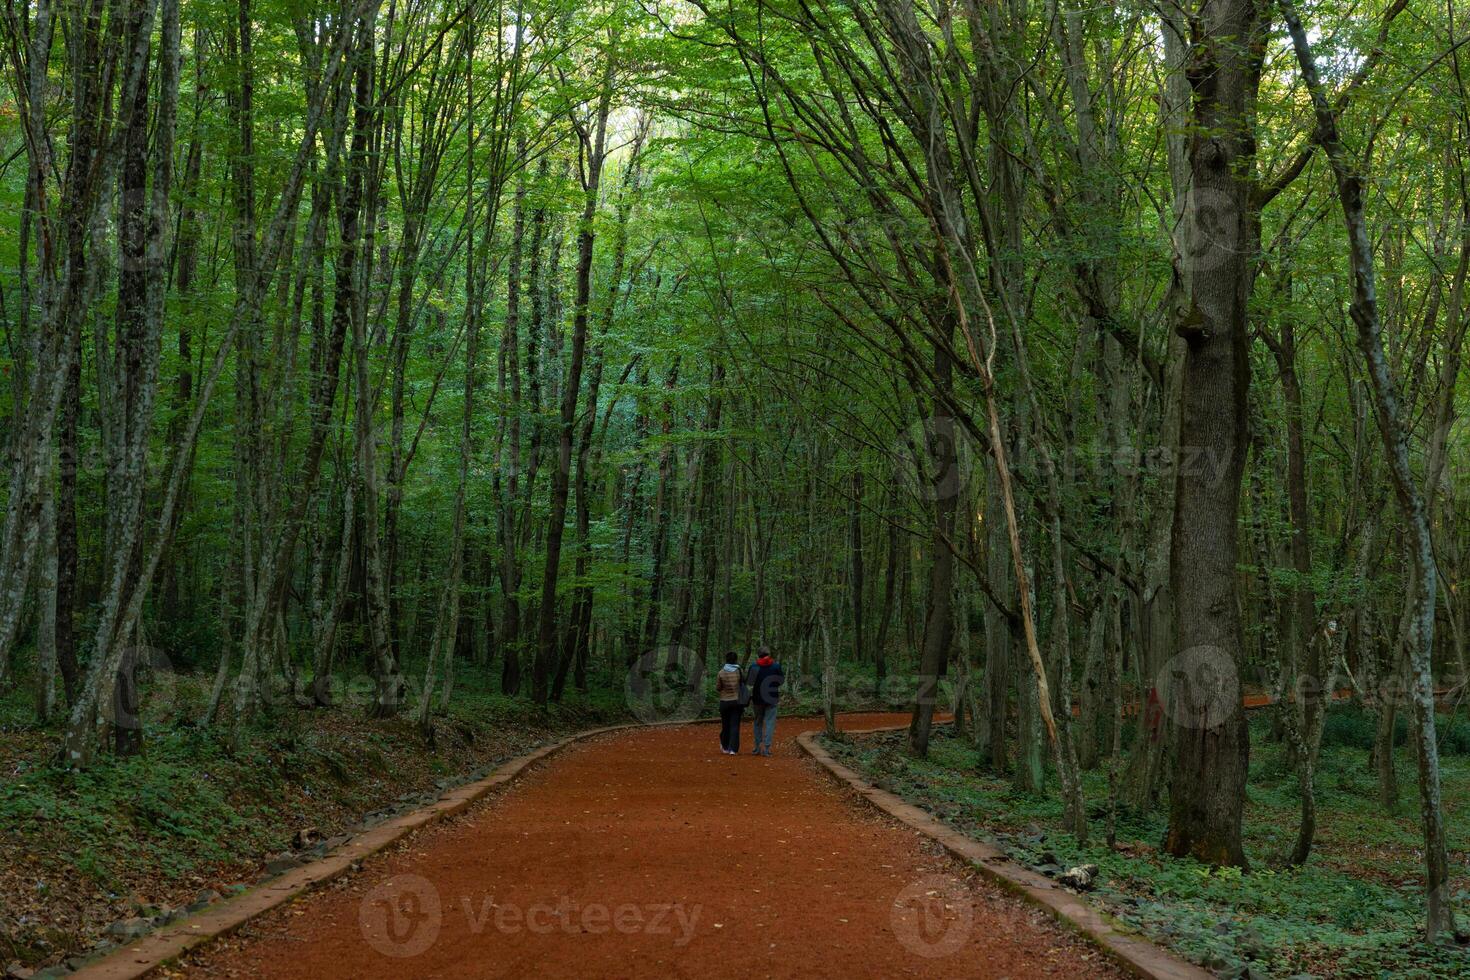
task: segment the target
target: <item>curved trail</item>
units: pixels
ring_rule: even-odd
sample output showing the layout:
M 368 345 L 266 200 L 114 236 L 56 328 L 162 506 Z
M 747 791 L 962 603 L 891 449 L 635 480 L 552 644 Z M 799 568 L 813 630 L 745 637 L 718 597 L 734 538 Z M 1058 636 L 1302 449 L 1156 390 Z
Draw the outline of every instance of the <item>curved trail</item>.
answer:
M 721 755 L 715 725 L 641 729 L 601 736 L 568 748 L 465 816 L 421 832 L 351 876 L 256 920 L 236 935 L 198 953 L 168 975 L 277 978 L 392 977 L 733 977 L 845 976 L 1022 977 L 1122 975 L 1100 951 L 963 869 L 929 841 L 849 799 L 794 746 L 794 735 L 821 720 L 781 720 L 772 758 Z M 849 715 L 842 727 L 856 729 L 903 722 L 906 715 Z M 741 736 L 749 752 L 749 720 Z

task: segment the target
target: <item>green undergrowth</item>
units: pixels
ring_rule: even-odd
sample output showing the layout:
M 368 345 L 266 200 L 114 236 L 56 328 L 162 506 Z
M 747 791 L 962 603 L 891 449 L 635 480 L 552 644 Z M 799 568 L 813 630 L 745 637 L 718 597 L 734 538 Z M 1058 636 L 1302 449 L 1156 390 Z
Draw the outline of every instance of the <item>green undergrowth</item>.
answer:
M 621 696 L 568 692 L 563 704 L 540 708 L 524 699 L 503 697 L 494 682 L 468 672 L 458 680 L 449 708 L 435 717 L 433 745 L 428 744 L 410 718 L 370 721 L 359 708 L 305 709 L 287 706 L 270 710 L 234 737 L 229 725 L 202 727 L 195 722 L 206 700 L 208 678 L 182 674 L 151 690 L 146 701 L 143 754 L 122 759 L 109 755 L 83 771 L 69 771 L 58 763 L 61 723 L 37 726 L 25 688 L 0 699 L 0 877 L 0 962 L 51 962 L 58 953 L 87 947 L 141 895 L 149 906 L 182 905 L 198 890 L 254 880 L 266 856 L 290 849 L 299 831 L 313 830 L 315 840 L 353 831 L 397 809 L 415 806 L 505 759 L 574 730 L 627 719 Z
M 973 746 L 943 730 L 933 739 L 929 760 L 916 760 L 905 751 L 905 733 L 831 740 L 833 752 L 883 787 L 921 805 L 965 833 L 996 842 L 1015 859 L 1052 875 L 1078 863 L 1096 863 L 1102 871 L 1095 894 L 1116 919 L 1224 977 L 1470 977 L 1470 951 L 1454 945 L 1427 945 L 1422 938 L 1423 895 L 1413 757 L 1406 747 L 1395 752 L 1403 795 L 1394 813 L 1377 803 L 1377 783 L 1355 735 L 1359 721 L 1347 710 L 1332 712 L 1317 780 L 1319 822 L 1314 853 L 1304 868 L 1288 869 L 1283 860 L 1295 839 L 1299 807 L 1296 778 L 1262 716 L 1252 722 L 1252 755 L 1245 818 L 1245 843 L 1251 870 L 1213 870 L 1192 860 L 1171 858 L 1157 851 L 1167 824 L 1163 810 L 1119 812 L 1117 827 L 1118 851 L 1105 847 L 1107 782 L 1105 770 L 1085 774 L 1092 840 L 1084 846 L 1062 830 L 1062 810 L 1057 796 L 1016 793 L 1010 780 L 982 771 Z M 1470 920 L 1470 884 L 1465 849 L 1470 839 L 1470 758 L 1449 743 L 1441 764 L 1455 906 L 1462 927 Z
M 52 861 L 71 864 L 99 882 L 147 869 L 175 876 L 208 864 L 284 846 L 296 827 L 292 816 L 308 817 L 313 809 L 341 818 L 394 799 L 397 785 L 408 791 L 447 778 L 555 734 L 622 718 L 620 704 L 607 698 L 595 703 L 579 697 L 545 709 L 495 693 L 469 679 L 460 683 L 446 712 L 435 719 L 437 736 L 431 749 L 407 718 L 372 722 L 347 709 L 285 709 L 265 715 L 235 739 L 227 725 L 200 728 L 186 709 L 146 727 L 144 753 L 128 758 L 105 757 L 98 765 L 75 773 L 60 767 L 50 750 L 60 737 L 60 725 L 22 729 L 37 749 L 12 760 L 12 777 L 0 784 L 0 823 L 35 842 Z

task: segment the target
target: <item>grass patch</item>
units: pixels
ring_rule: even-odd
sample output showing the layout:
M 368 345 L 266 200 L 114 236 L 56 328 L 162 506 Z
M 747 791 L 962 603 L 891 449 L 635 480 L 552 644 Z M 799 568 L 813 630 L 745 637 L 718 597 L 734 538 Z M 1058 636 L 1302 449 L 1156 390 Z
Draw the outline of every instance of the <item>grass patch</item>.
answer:
M 1107 795 L 1105 772 L 1084 774 L 1094 840 L 1084 847 L 1062 830 L 1061 802 L 1054 796 L 1016 794 L 1009 780 L 982 771 L 972 745 L 943 731 L 934 738 L 928 761 L 906 755 L 904 733 L 832 741 L 833 753 L 884 787 L 926 808 L 963 832 L 995 842 L 1016 859 L 1045 871 L 1091 862 L 1102 869 L 1096 894 L 1118 919 L 1195 962 L 1228 977 L 1462 977 L 1470 975 L 1470 952 L 1451 945 L 1429 946 L 1422 941 L 1422 872 L 1416 847 L 1420 840 L 1411 749 L 1396 752 L 1404 798 L 1395 814 L 1377 805 L 1375 782 L 1357 738 L 1361 723 L 1350 709 L 1331 713 L 1317 780 L 1319 829 L 1312 858 L 1304 868 L 1284 869 L 1281 859 L 1295 839 L 1299 802 L 1295 775 L 1286 765 L 1282 746 L 1269 740 L 1267 718 L 1252 721 L 1252 755 L 1245 816 L 1246 847 L 1252 871 L 1218 870 L 1158 853 L 1166 825 L 1163 812 L 1122 812 L 1118 824 L 1119 851 L 1109 851 L 1101 840 Z M 1470 880 L 1463 848 L 1470 832 L 1470 757 L 1455 750 L 1455 724 L 1446 728 L 1443 787 L 1456 909 L 1462 923 L 1470 916 Z

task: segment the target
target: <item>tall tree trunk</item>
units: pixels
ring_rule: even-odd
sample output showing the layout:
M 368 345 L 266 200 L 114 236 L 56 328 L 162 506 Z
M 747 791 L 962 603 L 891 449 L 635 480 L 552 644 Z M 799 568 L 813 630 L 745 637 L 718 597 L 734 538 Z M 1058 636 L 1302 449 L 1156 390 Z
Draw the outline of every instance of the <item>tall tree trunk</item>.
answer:
M 668 538 L 672 520 L 674 485 L 674 476 L 677 466 L 677 456 L 674 446 L 666 439 L 659 453 L 658 484 L 654 499 L 655 524 L 651 543 L 652 567 L 647 598 L 647 610 L 641 645 L 644 651 L 651 652 L 659 643 Z M 667 437 L 673 430 L 673 411 L 672 395 L 663 400 L 661 434 Z M 679 366 L 677 359 L 664 382 L 665 390 L 672 392 L 677 385 Z M 630 656 L 636 658 L 639 654 L 630 651 Z
M 1143 594 L 1138 608 L 1143 643 L 1135 668 L 1138 679 L 1138 716 L 1122 794 L 1139 811 L 1153 807 L 1165 767 L 1169 742 L 1159 690 L 1167 661 L 1175 654 L 1177 607 L 1170 561 L 1179 473 L 1187 343 L 1175 330 L 1167 337 L 1159 395 L 1158 438 L 1163 463 L 1157 491 L 1149 502 L 1152 512 L 1170 515 L 1170 520 L 1152 520 L 1144 545 Z M 1166 135 L 1168 171 L 1173 194 L 1171 248 L 1176 256 L 1191 251 L 1185 217 L 1192 178 L 1190 156 L 1191 85 L 1185 67 L 1190 52 L 1188 22 L 1182 10 L 1162 8 L 1161 21 L 1166 72 L 1158 94 L 1161 128 Z M 1167 301 L 1171 308 L 1188 308 L 1183 270 L 1176 270 L 1170 280 Z
M 498 527 L 500 541 L 499 572 L 503 605 L 501 638 L 503 651 L 501 686 L 504 694 L 514 695 L 520 692 L 520 647 L 522 636 L 520 591 L 521 567 L 519 554 L 520 528 L 516 515 L 519 507 L 521 455 L 521 390 L 519 346 L 521 275 L 525 221 L 526 182 L 522 176 L 517 181 L 513 202 L 512 231 L 508 257 L 506 309 L 499 355 L 499 386 L 502 399 L 509 392 L 505 431 L 497 442 L 496 463 L 493 480 L 499 502 Z M 525 157 L 525 140 L 520 136 L 517 145 L 518 157 Z
M 848 507 L 850 566 L 850 578 L 849 585 L 853 640 L 853 656 L 860 662 L 868 653 L 866 648 L 864 595 L 865 591 L 865 570 L 862 507 L 864 492 L 864 482 L 862 470 L 855 468 L 852 475 L 851 500 Z
M 81 677 L 77 654 L 76 623 L 79 557 L 76 500 L 79 453 L 78 447 L 81 375 L 81 359 L 78 351 L 70 359 L 69 376 L 62 402 L 58 440 L 58 476 L 55 507 L 55 523 L 57 568 L 56 585 L 56 655 L 68 706 L 74 705 L 78 697 Z
M 723 365 L 716 361 L 711 370 L 709 409 L 701 428 L 705 438 L 702 446 L 690 455 L 686 485 L 686 504 L 675 577 L 676 589 L 669 641 L 671 663 L 686 641 L 691 623 L 693 598 L 696 590 L 694 556 L 695 537 L 703 515 L 708 514 L 709 506 L 706 499 L 714 492 L 710 485 L 716 477 L 717 465 L 715 441 L 710 435 L 719 429 L 723 404 Z M 707 525 L 701 533 L 709 533 Z
M 345 291 L 338 291 L 338 302 L 346 301 L 349 307 L 353 340 L 355 375 L 355 418 L 356 467 L 363 507 L 361 540 L 365 573 L 364 599 L 368 637 L 368 653 L 373 665 L 376 691 L 370 714 L 375 717 L 390 717 L 398 712 L 403 691 L 389 635 L 389 620 L 386 597 L 387 591 L 379 542 L 380 535 L 377 442 L 372 393 L 374 389 L 368 367 L 370 348 L 366 322 L 365 296 L 361 293 L 361 280 L 352 266 L 345 271 L 350 283 Z M 368 100 L 371 96 L 369 63 L 365 57 L 359 69 L 357 100 L 359 120 L 354 137 L 354 155 L 360 152 L 357 147 L 358 133 L 364 132 Z M 344 222 L 351 221 L 354 226 L 350 232 L 344 229 L 343 241 L 356 243 L 358 215 L 354 209 L 344 214 Z
M 1289 317 L 1283 320 L 1279 341 L 1260 331 L 1275 357 L 1282 387 L 1287 444 L 1286 490 L 1290 523 L 1289 556 L 1295 577 L 1283 609 L 1288 627 L 1286 658 L 1292 677 L 1288 702 L 1280 707 L 1289 714 L 1290 748 L 1298 769 L 1301 805 L 1297 839 L 1288 861 L 1294 865 L 1304 864 L 1310 855 L 1316 828 L 1315 769 L 1325 698 L 1331 696 L 1322 655 L 1326 652 L 1316 635 L 1316 600 L 1313 587 L 1310 542 L 1311 522 L 1307 484 L 1302 391 L 1297 369 L 1295 325 Z
M 52 87 L 47 77 L 58 11 L 50 0 L 36 3 L 26 33 L 11 25 L 17 43 L 28 32 L 28 46 L 11 48 L 15 78 L 24 80 L 24 110 L 20 114 L 28 167 L 28 217 L 36 227 L 38 283 L 30 291 L 40 309 L 32 330 L 31 366 L 23 413 L 10 446 L 12 461 L 3 529 L 0 533 L 0 691 L 9 686 L 12 651 L 18 635 L 40 529 L 43 476 L 50 471 L 55 424 L 71 373 L 72 359 L 80 354 L 80 322 L 97 288 L 96 262 L 88 262 L 87 245 L 107 196 L 102 192 L 105 181 L 112 177 L 116 154 L 103 145 L 103 80 L 114 78 L 122 46 L 120 29 L 103 35 L 100 10 L 76 9 L 67 44 L 77 65 L 86 68 L 73 78 L 66 171 L 59 183 L 58 215 L 51 215 L 52 137 L 46 122 Z M 137 96 L 135 59 L 131 59 L 119 113 L 129 112 L 129 99 Z
M 261 276 L 247 283 L 247 292 L 236 297 L 230 323 L 201 386 L 191 418 L 171 456 L 160 507 L 159 532 L 137 577 L 129 581 L 128 601 L 106 607 L 98 624 L 96 649 L 67 726 L 63 751 L 68 766 L 87 765 L 95 747 L 95 717 L 105 678 L 113 678 L 125 649 L 121 638 L 132 635 L 141 614 L 143 602 L 167 548 L 205 412 L 215 386 L 224 369 L 241 323 L 257 314 L 261 297 L 260 282 L 278 261 L 290 216 L 295 211 L 324 109 L 323 92 L 332 90 L 342 69 L 352 31 L 345 26 L 323 43 L 330 48 L 316 96 L 310 101 L 297 154 L 287 172 L 273 217 L 264 232 L 261 251 Z M 304 481 L 307 494 L 314 483 L 327 419 L 320 417 L 320 433 L 314 431 L 306 456 Z M 295 527 L 308 498 L 299 496 L 271 569 L 281 569 L 294 542 Z M 329 407 L 336 382 L 336 361 L 330 361 L 330 386 L 322 383 L 322 401 Z M 166 183 L 155 178 L 155 207 L 166 203 Z M 333 356 L 340 356 L 340 345 Z
M 295 496 L 280 518 L 274 539 L 262 543 L 257 568 L 251 573 L 254 583 L 241 638 L 242 660 L 235 698 L 236 725 L 252 717 L 257 707 L 261 652 L 268 647 L 278 606 L 284 601 L 297 541 L 320 473 L 321 459 L 329 432 L 347 333 L 358 334 L 352 320 L 363 316 L 357 270 L 369 129 L 371 125 L 371 35 L 376 16 L 375 0 L 367 0 L 351 20 L 343 22 L 328 69 L 315 87 L 314 122 L 335 96 L 335 122 L 328 140 L 328 180 L 334 183 L 343 174 L 337 206 L 339 229 L 332 314 L 311 395 L 311 428 L 293 488 Z M 292 195 L 280 199 L 262 256 L 278 252 L 280 238 L 304 179 L 306 155 L 313 145 L 314 131 L 309 129 L 293 172 Z M 265 272 L 275 260 L 263 258 L 267 268 L 249 283 L 251 305 L 259 305 Z M 351 136 L 344 163 L 337 148 L 350 125 Z M 207 403 L 206 392 L 201 392 L 199 403 Z M 355 106 L 350 123 L 346 109 Z
M 950 655 L 953 638 L 953 543 L 957 502 L 956 421 L 944 413 L 951 368 L 949 355 L 936 347 L 935 372 L 940 380 L 942 396 L 936 397 L 932 430 L 926 425 L 928 455 L 924 462 L 927 473 L 932 474 L 933 520 L 930 549 L 930 565 L 926 590 L 926 610 L 916 692 L 910 729 L 910 750 L 921 758 L 927 756 L 934 709 Z
M 544 705 L 550 694 L 549 684 L 556 653 L 557 584 L 571 476 L 573 428 L 575 422 L 588 329 L 595 218 L 602 170 L 606 155 L 607 125 L 611 107 L 616 56 L 617 31 L 614 27 L 606 53 L 601 89 L 591 124 L 577 126 L 587 164 L 583 182 L 585 201 L 578 231 L 578 262 L 576 270 L 572 341 L 562 394 L 558 434 L 558 457 L 552 474 L 537 648 L 532 677 L 533 699 Z
M 1315 137 L 1331 164 L 1348 237 L 1354 294 L 1349 310 L 1372 385 L 1375 411 L 1392 481 L 1407 529 L 1414 575 L 1408 651 L 1411 697 L 1414 709 L 1426 873 L 1426 937 L 1431 941 L 1456 929 L 1449 878 L 1436 731 L 1432 664 L 1437 572 L 1427 506 L 1410 467 L 1407 436 L 1398 399 L 1398 389 L 1384 353 L 1375 280 L 1374 260 L 1364 207 L 1364 178 L 1342 144 L 1337 127 L 1337 114 L 1327 101 L 1307 34 L 1292 0 L 1279 0 L 1317 117 Z
M 559 660 L 551 694 L 552 701 L 561 701 L 568 670 L 575 664 L 577 689 L 585 690 L 585 668 L 592 640 L 594 589 L 586 580 L 592 558 L 590 534 L 591 506 L 591 475 L 600 469 L 602 451 L 601 444 L 594 446 L 601 386 L 605 365 L 607 339 L 615 320 L 622 292 L 626 258 L 629 218 L 640 180 L 642 149 L 649 129 L 646 116 L 638 125 L 622 180 L 616 209 L 611 269 L 593 353 L 581 428 L 576 438 L 576 583 L 568 642 Z
M 48 477 L 46 491 L 48 499 L 43 501 L 40 535 L 41 558 L 37 578 L 37 593 L 38 615 L 36 649 L 36 689 L 35 712 L 38 722 L 44 724 L 50 720 L 57 708 L 56 685 L 58 669 L 57 651 L 58 613 L 57 592 L 58 564 L 55 522 L 56 508 L 51 485 L 53 481 Z
M 981 759 L 996 774 L 1007 771 L 1008 758 L 1005 740 L 1011 667 L 1011 647 L 1013 632 L 1005 616 L 991 603 L 986 603 L 984 615 L 985 676 L 987 732 Z M 1002 600 L 1011 602 L 1014 592 L 1013 575 L 1006 551 L 1004 503 L 992 461 L 988 464 L 984 508 L 984 522 L 987 544 L 985 549 L 988 578 Z
M 148 102 L 144 97 L 134 100 L 126 134 L 119 186 L 118 246 L 119 250 L 116 322 L 116 350 L 111 363 L 117 376 L 109 386 L 116 401 L 115 438 L 102 440 L 109 457 L 106 468 L 108 569 L 108 578 L 135 577 L 142 544 L 146 472 L 146 453 L 158 359 L 157 340 L 149 321 L 149 278 L 163 273 L 146 260 L 149 249 L 148 174 Z M 136 700 L 135 656 L 125 656 L 115 682 L 117 702 L 111 716 L 114 752 L 121 756 L 136 754 L 142 747 L 142 734 L 136 715 Z M 140 88 L 146 92 L 149 85 L 148 59 L 152 27 L 152 9 L 147 0 L 134 0 L 128 16 L 129 48 L 143 48 Z M 176 112 L 177 82 L 175 77 L 173 108 Z
M 1249 381 L 1247 299 L 1251 276 L 1253 140 L 1250 129 L 1260 74 L 1261 15 L 1253 0 L 1224 0 L 1203 4 L 1193 15 L 1194 33 L 1187 74 L 1192 90 L 1191 181 L 1185 206 L 1186 253 L 1181 259 L 1185 298 L 1174 314 L 1174 329 L 1186 341 L 1180 442 L 1190 455 L 1211 465 L 1182 465 L 1178 468 L 1171 550 L 1171 586 L 1177 609 L 1175 655 L 1164 667 L 1164 708 L 1174 753 L 1165 851 L 1215 865 L 1245 866 L 1241 829 L 1249 744 L 1240 695 L 1239 669 L 1243 647 L 1236 586 L 1237 532 L 1241 482 L 1248 442 L 1246 406 Z

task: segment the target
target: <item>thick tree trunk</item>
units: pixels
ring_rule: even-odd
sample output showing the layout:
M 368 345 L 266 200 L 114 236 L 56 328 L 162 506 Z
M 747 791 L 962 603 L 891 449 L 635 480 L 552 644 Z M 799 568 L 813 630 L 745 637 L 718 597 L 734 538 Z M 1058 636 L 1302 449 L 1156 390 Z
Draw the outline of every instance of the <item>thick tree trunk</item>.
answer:
M 1180 440 L 1192 464 L 1178 466 L 1170 563 L 1173 598 L 1177 606 L 1174 655 L 1164 667 L 1162 700 L 1173 752 L 1169 818 L 1165 849 L 1174 856 L 1191 856 L 1211 865 L 1245 866 L 1241 829 L 1249 744 L 1241 702 L 1239 671 L 1243 648 L 1236 587 L 1237 531 L 1241 482 L 1248 442 L 1246 406 L 1249 381 L 1247 306 L 1253 236 L 1251 167 L 1254 144 L 1249 129 L 1260 75 L 1260 12 L 1251 0 L 1223 0 L 1202 5 L 1196 13 L 1187 73 L 1193 91 L 1189 189 L 1184 214 L 1186 253 L 1182 256 L 1183 300 L 1174 313 L 1174 329 L 1186 342 Z
M 148 102 L 143 97 L 134 101 L 125 141 L 119 187 L 119 254 L 116 323 L 116 349 L 111 363 L 116 375 L 109 387 L 115 400 L 114 438 L 102 440 L 107 451 L 106 484 L 108 502 L 105 540 L 110 550 L 107 557 L 108 577 L 115 582 L 136 576 L 142 545 L 147 449 L 157 377 L 159 320 L 150 324 L 150 277 L 161 276 L 163 269 L 148 261 L 150 231 L 148 205 Z M 120 756 L 136 754 L 142 749 L 142 731 L 137 723 L 136 656 L 124 655 L 115 682 L 118 689 L 111 721 L 114 751 Z M 148 55 L 153 20 L 146 1 L 134 2 L 129 15 L 129 48 L 142 47 L 144 63 L 138 85 L 145 92 L 149 86 Z M 173 106 L 160 106 L 166 111 L 177 112 L 177 52 L 175 48 Z M 170 123 L 167 152 L 172 152 Z M 133 637 L 124 635 L 122 642 L 131 644 Z

